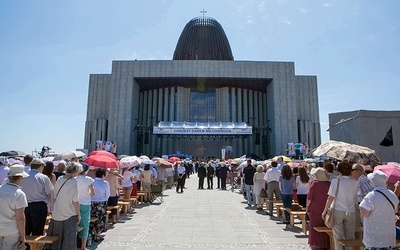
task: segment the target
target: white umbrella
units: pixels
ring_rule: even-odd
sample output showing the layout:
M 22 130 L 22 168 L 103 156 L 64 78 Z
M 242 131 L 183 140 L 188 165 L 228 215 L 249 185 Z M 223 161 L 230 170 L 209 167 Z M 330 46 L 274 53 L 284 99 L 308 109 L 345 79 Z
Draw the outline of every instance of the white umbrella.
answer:
M 129 157 L 125 157 L 120 160 L 120 168 L 131 168 L 140 165 L 141 161 L 139 161 L 138 157 L 134 156 L 127 156 Z
M 247 161 L 248 160 L 244 161 L 238 166 L 238 169 L 247 167 L 248 163 L 247 165 Z M 254 165 L 256 162 L 253 158 L 251 161 L 252 166 L 254 166 Z
M 62 163 L 66 164 L 66 161 L 64 160 L 54 161 L 53 159 L 53 162 L 54 166 L 58 166 L 61 162 Z
M 139 156 L 140 159 L 145 160 L 150 160 L 150 158 L 149 157 L 145 155 L 143 155 Z
M 58 155 L 55 157 L 54 157 L 53 161 L 66 160 L 68 160 L 72 158 L 77 158 L 86 156 L 86 154 L 80 151 L 69 151 L 62 154 Z
M 141 164 L 144 165 L 148 165 L 146 164 L 151 165 L 155 165 L 155 162 L 149 159 L 146 159 L 142 161 Z
M 52 161 L 51 162 L 53 161 L 55 157 L 53 157 L 50 156 L 48 157 L 41 158 L 45 163 L 48 162 Z

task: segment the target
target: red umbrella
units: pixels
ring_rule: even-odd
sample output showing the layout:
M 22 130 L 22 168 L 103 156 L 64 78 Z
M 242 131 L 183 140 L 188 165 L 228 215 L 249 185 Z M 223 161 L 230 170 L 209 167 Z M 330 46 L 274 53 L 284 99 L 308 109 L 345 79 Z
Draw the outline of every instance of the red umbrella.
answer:
M 379 170 L 385 173 L 388 177 L 387 183 L 396 183 L 400 178 L 400 167 L 399 167 L 395 165 L 379 165 L 374 167 L 374 171 Z
M 181 159 L 177 157 L 171 157 L 167 160 L 172 163 L 181 161 Z
M 109 157 L 113 159 L 117 159 L 115 155 L 107 151 L 101 150 L 103 151 L 93 151 L 88 154 L 88 156 L 96 155 L 99 156 L 105 156 Z
M 90 166 L 104 168 L 112 168 L 114 169 L 119 168 L 119 163 L 118 161 L 107 156 L 97 155 L 92 155 L 85 159 L 84 162 L 88 163 Z

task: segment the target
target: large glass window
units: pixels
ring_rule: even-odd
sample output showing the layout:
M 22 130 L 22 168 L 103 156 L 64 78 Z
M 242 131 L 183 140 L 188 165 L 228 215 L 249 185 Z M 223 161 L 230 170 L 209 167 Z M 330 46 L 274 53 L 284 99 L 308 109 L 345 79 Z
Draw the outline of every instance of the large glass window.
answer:
M 193 92 L 192 90 L 191 94 L 190 103 L 190 121 L 206 122 L 210 121 L 211 122 L 215 122 L 216 118 L 216 107 L 215 92 Z

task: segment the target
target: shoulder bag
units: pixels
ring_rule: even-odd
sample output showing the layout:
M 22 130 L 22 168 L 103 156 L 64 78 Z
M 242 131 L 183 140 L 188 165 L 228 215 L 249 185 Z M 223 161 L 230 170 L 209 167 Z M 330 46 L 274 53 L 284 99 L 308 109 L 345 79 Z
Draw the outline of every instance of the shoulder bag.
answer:
M 263 187 L 260 192 L 260 197 L 263 198 L 268 198 L 268 196 L 266 191 Z
M 334 208 L 328 208 L 324 218 L 324 222 L 327 227 L 329 228 L 333 228 L 334 224 L 334 218 L 333 213 L 336 205 L 336 201 L 334 201 Z M 338 181 L 336 190 L 335 195 L 335 199 L 337 199 L 338 190 L 340 181 L 340 178 L 338 178 Z
M 53 198 L 56 199 L 57 198 L 60 191 L 66 182 L 72 178 L 73 177 L 71 177 L 67 179 L 61 186 L 58 191 L 56 196 Z

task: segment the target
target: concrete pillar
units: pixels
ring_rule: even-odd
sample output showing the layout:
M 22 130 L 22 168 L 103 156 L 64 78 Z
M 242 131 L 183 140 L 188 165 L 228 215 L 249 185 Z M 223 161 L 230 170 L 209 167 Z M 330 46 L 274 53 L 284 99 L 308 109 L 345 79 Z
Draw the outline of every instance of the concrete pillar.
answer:
M 176 106 L 175 103 L 175 87 L 171 87 L 170 89 L 169 87 L 170 94 L 169 103 L 168 101 L 169 109 L 169 120 L 171 121 L 175 121 L 174 111 Z M 175 144 L 173 140 L 171 139 L 169 140 L 168 141 L 168 149 L 171 151 L 167 153 L 169 154 L 173 153 L 175 148 Z

